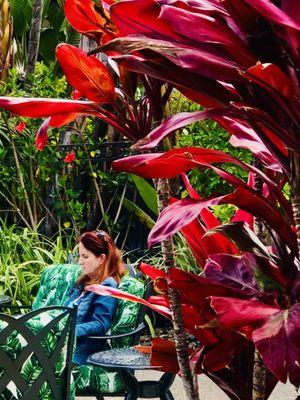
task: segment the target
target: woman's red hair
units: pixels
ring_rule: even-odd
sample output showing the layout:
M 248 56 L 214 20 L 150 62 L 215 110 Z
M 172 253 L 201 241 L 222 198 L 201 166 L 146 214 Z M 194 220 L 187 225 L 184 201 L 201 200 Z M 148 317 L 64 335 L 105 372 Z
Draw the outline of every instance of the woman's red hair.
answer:
M 77 281 L 77 284 L 82 284 L 85 286 L 93 284 L 100 284 L 109 277 L 111 277 L 115 279 L 117 283 L 119 283 L 125 271 L 122 260 L 120 251 L 116 246 L 113 240 L 106 232 L 101 230 L 102 231 L 97 231 L 87 232 L 83 233 L 78 239 L 79 244 L 81 242 L 86 249 L 90 251 L 96 256 L 100 256 L 101 254 L 105 254 L 106 256 L 105 262 L 97 269 L 95 276 L 91 278 L 87 275 L 81 275 Z

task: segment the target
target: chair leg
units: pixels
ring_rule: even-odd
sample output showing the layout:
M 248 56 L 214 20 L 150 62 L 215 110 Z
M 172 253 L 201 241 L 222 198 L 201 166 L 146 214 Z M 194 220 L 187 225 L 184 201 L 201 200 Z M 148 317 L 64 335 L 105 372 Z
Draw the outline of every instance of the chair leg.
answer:
M 97 395 L 96 398 L 98 400 L 105 400 L 103 396 L 101 395 Z
M 125 400 L 136 400 L 138 399 L 137 395 L 132 393 L 128 393 L 124 399 Z
M 174 400 L 174 398 L 172 394 L 168 389 L 166 392 L 160 395 L 160 400 Z

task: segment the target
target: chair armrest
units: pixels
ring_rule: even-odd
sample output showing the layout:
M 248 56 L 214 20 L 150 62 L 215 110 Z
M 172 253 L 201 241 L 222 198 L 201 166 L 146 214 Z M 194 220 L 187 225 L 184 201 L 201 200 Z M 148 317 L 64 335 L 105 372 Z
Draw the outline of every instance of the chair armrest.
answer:
M 124 337 L 133 335 L 142 331 L 145 327 L 144 323 L 141 323 L 133 330 L 129 332 L 112 335 L 94 336 L 85 336 L 85 338 L 96 340 L 111 339 L 116 339 Z

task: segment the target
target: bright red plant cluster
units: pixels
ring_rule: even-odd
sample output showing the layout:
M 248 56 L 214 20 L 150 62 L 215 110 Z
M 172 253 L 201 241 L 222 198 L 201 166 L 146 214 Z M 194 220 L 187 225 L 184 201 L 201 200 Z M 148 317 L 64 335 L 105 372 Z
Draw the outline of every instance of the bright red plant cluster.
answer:
M 114 162 L 115 169 L 136 174 L 146 178 L 172 178 L 180 175 L 189 195 L 186 199 L 174 199 L 160 215 L 149 237 L 149 245 L 160 242 L 181 230 L 203 271 L 200 276 L 184 272 L 174 266 L 168 275 L 147 265 L 142 265 L 142 270 L 161 285 L 163 295 L 153 297 L 147 305 L 170 317 L 169 302 L 165 289 L 167 285 L 179 290 L 186 329 L 200 341 L 201 345 L 191 356 L 191 368 L 198 373 L 207 373 L 232 398 L 251 400 L 251 393 L 244 378 L 234 366 L 233 358 L 245 347 L 251 353 L 253 344 L 260 354 L 269 371 L 266 400 L 277 380 L 284 382 L 288 379 L 296 386 L 300 386 L 300 308 L 299 304 L 300 194 L 300 99 L 300 7 L 297 0 L 196 0 L 142 0 L 100 1 L 97 5 L 91 0 L 65 0 L 65 13 L 71 25 L 80 32 L 95 40 L 103 51 L 117 63 L 119 68 L 118 88 L 110 70 L 93 55 L 88 55 L 73 46 L 62 44 L 57 48 L 57 57 L 68 80 L 75 90 L 74 100 L 0 98 L 0 106 L 15 114 L 30 117 L 48 117 L 37 134 L 37 148 L 42 149 L 46 143 L 48 126 L 59 127 L 72 121 L 80 115 L 91 115 L 104 120 L 133 142 L 135 149 L 148 151 L 160 143 L 166 136 L 188 124 L 211 117 L 228 131 L 233 145 L 250 149 L 259 166 L 248 165 L 223 152 L 200 148 L 173 149 L 163 153 L 147 153 L 133 156 Z M 194 168 L 212 170 L 232 185 L 232 193 L 203 200 L 190 185 L 185 173 Z M 203 111 L 177 114 L 162 121 L 164 107 L 173 88 L 204 107 Z M 232 203 L 239 209 L 230 223 L 221 226 L 209 209 L 210 205 Z M 156 341 L 153 347 L 153 362 L 173 371 L 177 364 L 170 361 L 170 350 L 168 342 L 168 357 L 162 358 L 163 343 Z M 245 182 L 229 173 L 222 166 L 227 163 L 235 164 L 249 173 L 249 183 Z M 264 243 L 254 233 L 253 218 L 267 229 L 268 243 Z M 119 297 L 125 296 L 116 290 L 94 287 L 94 291 Z M 138 81 L 143 83 L 146 95 L 137 100 L 136 91 Z M 293 194 L 288 198 L 282 194 L 288 184 Z

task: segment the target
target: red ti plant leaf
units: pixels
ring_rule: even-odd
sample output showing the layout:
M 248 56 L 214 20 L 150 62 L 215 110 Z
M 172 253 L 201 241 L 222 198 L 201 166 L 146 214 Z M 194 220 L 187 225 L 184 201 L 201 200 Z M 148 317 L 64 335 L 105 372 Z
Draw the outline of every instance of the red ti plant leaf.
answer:
M 261 354 L 265 364 L 281 382 L 286 382 L 288 377 L 292 384 L 298 387 L 300 386 L 300 345 L 300 304 L 298 303 L 289 308 L 276 313 L 268 318 L 264 325 L 254 331 L 252 336 L 254 344 Z
M 298 23 L 296 19 L 291 18 L 289 15 L 284 12 L 273 3 L 269 0 L 244 0 L 254 8 L 262 15 L 267 19 L 281 25 L 298 30 L 300 30 L 300 23 Z
M 183 303 L 192 305 L 194 307 L 202 307 L 207 297 L 212 295 L 217 296 L 233 296 L 242 297 L 246 296 L 241 290 L 218 283 L 211 280 L 202 276 L 198 276 L 194 274 L 182 271 L 176 268 L 171 268 L 169 275 L 170 278 L 169 285 L 179 291 L 183 297 L 182 300 Z
M 154 367 L 159 367 L 160 370 L 177 374 L 179 371 L 179 367 L 177 359 L 177 355 L 175 346 L 174 342 L 158 338 L 151 339 L 151 352 L 150 365 Z
M 48 140 L 48 135 L 47 131 L 49 126 L 50 118 L 47 118 L 42 124 L 37 132 L 35 139 L 35 143 L 37 150 L 41 151 L 42 150 L 43 150 Z
M 173 39 L 179 38 L 170 25 L 159 17 L 160 11 L 160 7 L 158 3 L 152 0 L 140 0 L 136 2 L 132 8 L 132 3 L 128 1 L 115 2 L 110 8 L 110 14 L 112 19 L 123 36 L 130 35 L 137 33 L 142 34 L 159 35 L 163 38 L 165 36 L 175 38 Z
M 72 113 L 96 115 L 98 111 L 98 107 L 95 103 L 87 101 L 77 101 L 57 99 L 35 98 L 24 98 L 4 97 L 0 97 L 0 107 L 4 108 L 14 114 L 17 115 L 33 118 L 37 118 L 53 116 L 59 116 Z
M 248 69 L 243 75 L 253 80 L 257 83 L 264 87 L 270 88 L 274 90 L 284 97 L 289 100 L 297 100 L 298 93 L 297 89 L 294 85 L 293 81 L 288 78 L 276 65 L 269 63 L 261 64 L 260 62 Z
M 69 22 L 73 27 L 76 31 L 83 33 L 99 42 L 100 39 L 105 32 L 112 34 L 116 33 L 115 32 L 115 28 L 109 19 L 107 12 L 103 11 L 105 10 L 98 5 L 97 5 L 91 0 L 65 0 L 64 7 L 65 15 Z
M 190 363 L 193 369 L 197 372 L 203 371 L 207 371 L 212 372 L 220 370 L 228 366 L 232 360 L 233 356 L 237 353 L 245 342 L 245 338 L 241 335 L 235 332 L 228 330 L 224 330 L 219 333 L 220 339 L 218 343 L 213 346 L 202 346 L 191 356 Z
M 168 318 L 171 318 L 171 313 L 169 309 L 167 307 L 159 305 L 153 304 L 139 297 L 120 290 L 102 285 L 90 285 L 86 287 L 86 291 L 90 291 L 100 295 L 109 296 L 111 296 L 120 299 L 136 302 L 145 305 L 154 310 L 160 313 Z
M 82 94 L 81 95 L 93 101 L 102 103 L 105 102 L 113 102 L 115 98 L 115 86 L 111 75 L 107 67 L 99 60 L 93 56 L 89 56 L 77 47 L 66 44 L 59 44 L 56 49 L 56 55 L 58 60 L 69 83 Z
M 299 345 L 300 335 L 299 323 L 300 309 L 300 304 L 296 303 L 290 309 L 281 310 L 276 307 L 268 306 L 256 300 L 242 300 L 235 298 L 211 297 L 211 305 L 218 315 L 218 320 L 223 327 L 242 330 L 243 326 L 252 326 L 252 336 L 254 344 L 261 354 L 265 364 L 274 374 L 279 380 L 285 383 L 289 377 L 289 381 L 296 386 L 300 386 L 300 367 L 299 363 L 300 351 Z
M 281 311 L 278 307 L 267 305 L 262 302 L 255 299 L 248 300 L 230 297 L 218 297 L 212 296 L 210 302 L 212 308 L 214 309 L 218 316 L 218 320 L 222 327 L 223 328 L 238 330 L 246 326 L 251 326 L 253 331 L 259 323 L 263 323 L 271 316 Z
M 158 219 L 148 238 L 149 246 L 168 238 L 195 219 L 203 208 L 213 205 L 222 204 L 232 204 L 263 219 L 268 224 L 284 239 L 289 247 L 294 250 L 296 249 L 296 237 L 295 233 L 285 219 L 281 216 L 279 212 L 260 196 L 241 187 L 232 193 L 224 196 L 199 201 L 186 199 L 177 202 L 169 206 L 163 210 Z
M 253 270 L 244 262 L 243 256 L 234 256 L 226 254 L 216 254 L 210 256 L 210 258 L 206 264 L 204 271 L 204 276 L 213 281 L 231 287 L 241 290 L 243 293 L 252 297 L 259 297 L 263 294 L 260 292 L 253 274 Z

